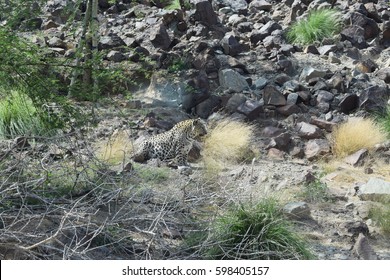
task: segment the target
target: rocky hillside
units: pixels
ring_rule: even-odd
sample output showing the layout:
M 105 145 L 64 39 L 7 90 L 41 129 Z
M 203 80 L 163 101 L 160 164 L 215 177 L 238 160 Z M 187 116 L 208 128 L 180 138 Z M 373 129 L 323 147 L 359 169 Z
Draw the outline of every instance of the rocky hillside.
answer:
M 100 122 L 96 130 L 90 131 L 86 138 L 71 136 L 50 148 L 41 146 L 31 152 L 16 151 L 32 162 L 37 154 L 47 160 L 65 160 L 68 152 L 84 163 L 92 154 L 87 146 L 109 138 L 119 131 L 126 131 L 134 139 L 171 128 L 173 124 L 190 116 L 198 116 L 210 122 L 228 117 L 256 125 L 256 136 L 253 145 L 259 156 L 250 163 L 232 165 L 212 180 L 205 180 L 200 166 L 191 175 L 178 177 L 176 170 L 163 169 L 164 175 L 153 173 L 152 179 L 144 175 L 129 175 L 123 166 L 112 166 L 104 171 L 99 169 L 120 191 L 102 195 L 96 191 L 79 197 L 86 200 L 95 195 L 101 200 L 83 204 L 83 209 L 67 198 L 61 202 L 81 211 L 77 214 L 83 225 L 89 224 L 85 217 L 93 217 L 95 233 L 100 233 L 98 242 L 103 242 L 102 229 L 108 225 L 116 234 L 107 237 L 111 243 L 100 247 L 93 243 L 88 230 L 74 230 L 79 234 L 84 234 L 95 251 L 83 247 L 82 240 L 70 245 L 75 251 L 64 253 L 65 258 L 198 258 L 196 254 L 180 251 L 182 238 L 192 229 L 187 217 L 204 218 L 207 211 L 219 212 L 233 201 L 243 201 L 272 193 L 285 203 L 284 211 L 311 245 L 316 257 L 322 259 L 390 259 L 389 238 L 369 216 L 371 207 L 379 205 L 390 196 L 390 172 L 386 165 L 390 160 L 390 145 L 384 142 L 369 152 L 364 150 L 339 161 L 331 171 L 324 171 L 324 162 L 332 162 L 333 158 L 329 136 L 335 126 L 353 116 L 361 117 L 386 112 L 390 95 L 390 1 L 318 0 L 286 0 L 282 1 L 260 0 L 192 0 L 188 8 L 169 10 L 165 1 L 113 1 L 100 0 L 99 5 L 99 50 L 106 66 L 125 65 L 129 71 L 129 81 L 124 81 L 133 90 L 130 102 L 124 95 L 114 96 L 116 107 L 102 106 L 98 109 Z M 48 47 L 52 55 L 62 58 L 74 58 L 85 6 L 76 6 L 74 1 L 52 0 L 44 6 L 44 15 L 33 20 L 35 26 L 23 35 L 42 47 Z M 295 45 L 287 41 L 286 34 L 293 22 L 305 17 L 313 10 L 331 7 L 338 9 L 342 22 L 342 30 L 333 37 L 308 45 Z M 44 248 L 38 253 L 25 252 L 37 249 L 41 235 L 37 235 L 28 242 L 36 245 L 13 248 L 10 244 L 1 249 L 3 256 L 11 258 L 39 258 L 52 249 Z M 303 185 L 327 187 L 326 200 L 304 199 L 294 194 L 301 193 Z M 59 242 L 67 245 L 73 230 L 67 229 L 61 235 L 58 231 L 52 235 L 58 242 L 47 242 L 51 247 L 60 248 Z M 76 218 L 67 214 L 65 218 L 44 219 L 44 229 L 61 226 L 68 219 L 75 223 Z M 113 249 L 116 237 L 127 242 Z M 161 177 L 168 189 L 162 189 L 157 179 Z M 136 189 L 132 184 L 144 184 L 144 190 Z M 133 187 L 121 185 L 128 179 Z M 31 218 L 32 228 L 39 223 Z M 127 228 L 130 233 L 124 235 L 123 228 Z M 130 213 L 141 218 L 132 219 Z M 121 230 L 113 226 L 120 224 Z M 14 229 L 21 226 L 12 224 Z

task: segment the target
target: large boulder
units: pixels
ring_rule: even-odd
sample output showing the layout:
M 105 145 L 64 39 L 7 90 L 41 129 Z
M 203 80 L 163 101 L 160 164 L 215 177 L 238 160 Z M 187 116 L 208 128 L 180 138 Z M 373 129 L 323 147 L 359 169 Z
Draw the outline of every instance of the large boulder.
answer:
M 370 178 L 367 183 L 359 187 L 359 191 L 358 194 L 359 198 L 363 200 L 367 200 L 383 202 L 390 202 L 390 182 L 384 180 L 379 178 Z
M 237 71 L 230 69 L 224 69 L 220 71 L 219 72 L 219 80 L 221 87 L 222 87 L 232 92 L 241 92 L 246 89 L 249 88 L 249 85 L 245 78 L 238 73 Z
M 368 88 L 361 93 L 359 97 L 359 103 L 360 109 L 363 109 L 370 112 L 382 113 L 386 111 L 387 106 L 387 102 L 389 98 L 389 91 L 388 87 L 375 85 Z
M 208 26 L 210 26 L 214 25 L 218 23 L 218 17 L 213 8 L 210 2 L 206 0 L 201 0 L 196 3 L 195 6 L 194 21 L 199 21 L 204 24 Z

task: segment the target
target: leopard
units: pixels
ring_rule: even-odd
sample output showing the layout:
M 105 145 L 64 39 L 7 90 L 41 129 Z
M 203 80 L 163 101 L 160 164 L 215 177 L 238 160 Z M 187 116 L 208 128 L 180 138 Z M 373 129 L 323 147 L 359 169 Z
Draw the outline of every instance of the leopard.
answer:
M 170 130 L 153 136 L 141 142 L 139 149 L 132 158 L 136 162 L 142 163 L 147 161 L 147 160 L 155 158 L 164 162 L 168 163 L 168 166 L 179 169 L 184 168 L 190 168 L 188 161 L 188 155 L 193 145 L 193 142 L 207 134 L 207 128 L 205 123 L 199 118 L 195 119 L 188 119 L 180 122 L 173 126 Z

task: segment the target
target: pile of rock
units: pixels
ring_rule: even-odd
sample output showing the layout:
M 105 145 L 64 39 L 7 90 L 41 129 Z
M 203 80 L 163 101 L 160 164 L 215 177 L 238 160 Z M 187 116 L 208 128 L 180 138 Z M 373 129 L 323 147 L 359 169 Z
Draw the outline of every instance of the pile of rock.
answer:
M 287 153 L 293 156 L 315 159 L 330 152 L 329 144 L 324 137 L 325 132 L 329 132 L 334 124 L 344 120 L 348 114 L 364 115 L 368 112 L 384 112 L 389 98 L 390 68 L 390 9 L 386 1 L 363 1 L 287 0 L 281 1 L 259 0 L 193 0 L 191 10 L 163 10 L 165 1 L 118 1 L 112 6 L 110 1 L 101 0 L 99 4 L 99 31 L 100 35 L 99 50 L 105 53 L 105 60 L 111 63 L 130 62 L 134 64 L 141 63 L 145 57 L 156 62 L 156 68 L 148 90 L 140 95 L 142 102 L 175 107 L 179 106 L 186 112 L 195 114 L 205 119 L 218 110 L 248 121 L 260 121 L 272 119 L 288 119 L 283 122 L 269 125 L 283 128 L 272 136 L 264 134 L 270 141 L 264 144 L 274 154 L 281 156 Z M 294 21 L 306 16 L 312 10 L 333 6 L 339 10 L 343 20 L 343 28 L 339 34 L 316 44 L 305 46 L 291 45 L 285 38 L 286 32 Z M 86 8 L 80 5 L 72 15 L 70 7 L 76 5 L 71 1 L 53 0 L 47 2 L 45 9 L 47 17 L 40 19 L 45 38 L 44 42 L 35 39 L 38 44 L 45 44 L 58 55 L 70 56 L 74 54 L 75 38 L 65 27 L 73 14 L 76 20 L 81 20 Z M 184 64 L 184 69 L 171 73 L 175 64 Z

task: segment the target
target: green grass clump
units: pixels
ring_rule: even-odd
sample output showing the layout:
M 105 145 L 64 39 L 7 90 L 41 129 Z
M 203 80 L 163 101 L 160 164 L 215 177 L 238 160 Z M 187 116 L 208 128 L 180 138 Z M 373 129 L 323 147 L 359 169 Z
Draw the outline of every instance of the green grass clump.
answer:
M 22 93 L 16 91 L 12 91 L 9 95 L 0 94 L 0 138 L 6 139 L 9 138 L 13 138 L 17 136 L 36 135 L 42 135 L 46 133 L 45 124 L 43 120 L 39 115 L 39 113 L 30 98 Z
M 378 123 L 383 127 L 383 129 L 389 138 L 390 136 L 390 107 L 388 107 L 385 113 L 378 116 L 377 119 Z
M 290 223 L 284 218 L 280 208 L 273 199 L 266 199 L 255 205 L 240 205 L 232 208 L 222 215 L 216 218 L 211 226 L 209 234 L 201 247 L 204 248 L 200 255 L 207 259 L 257 259 L 272 260 L 295 259 L 311 259 L 313 257 L 306 245 L 291 229 Z
M 179 0 L 172 0 L 169 5 L 166 6 L 165 9 L 170 10 L 174 10 L 181 9 L 183 8 L 187 10 L 191 8 L 190 2 L 188 0 L 184 0 L 184 7 L 181 7 L 180 2 Z
M 319 10 L 313 11 L 310 13 L 306 19 L 299 20 L 298 22 L 294 23 L 288 32 L 287 35 L 288 40 L 293 43 L 306 45 L 313 43 L 317 41 L 321 41 L 325 38 L 331 37 L 337 33 L 341 28 L 341 17 L 339 12 L 333 9 L 324 8 Z
M 383 205 L 383 207 L 373 207 L 369 212 L 369 218 L 370 218 L 381 228 L 382 232 L 388 236 L 390 236 L 390 204 L 385 204 L 387 205 Z
M 326 202 L 331 200 L 331 199 L 327 185 L 324 183 L 318 178 L 317 177 L 314 181 L 307 183 L 304 184 L 302 189 L 300 193 L 297 194 L 297 197 L 304 200 L 305 201 L 310 203 L 315 202 Z

